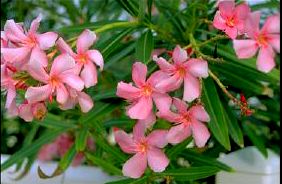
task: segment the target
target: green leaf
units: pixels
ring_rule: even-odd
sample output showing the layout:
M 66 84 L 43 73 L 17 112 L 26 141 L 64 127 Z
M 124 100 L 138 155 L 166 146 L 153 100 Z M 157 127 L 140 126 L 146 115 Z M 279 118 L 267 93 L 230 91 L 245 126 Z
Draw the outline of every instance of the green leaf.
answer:
M 156 174 L 158 176 L 169 176 L 176 180 L 177 181 L 187 181 L 196 180 L 209 177 L 210 176 L 214 175 L 221 170 L 217 168 L 209 166 L 202 166 L 200 167 L 193 167 L 182 169 L 175 169 Z
M 105 183 L 108 184 L 147 184 L 146 182 L 148 178 L 149 177 L 145 176 L 144 177 L 137 179 L 125 179 L 117 181 L 109 182 Z
M 168 149 L 166 153 L 169 158 L 172 159 L 176 159 L 176 156 L 185 150 L 187 146 L 192 140 L 191 136 L 190 138 L 187 139 L 179 144 L 173 146 L 172 148 Z
M 139 7 L 138 18 L 140 22 L 143 21 L 144 17 L 145 19 L 145 12 L 146 14 L 145 10 L 146 12 L 145 8 L 146 10 L 146 5 L 145 0 L 139 0 Z
M 110 145 L 107 141 L 106 139 L 101 136 L 96 135 L 95 137 L 95 141 L 97 145 L 98 146 L 103 149 L 106 153 L 109 153 L 115 157 L 115 159 L 121 163 L 124 163 L 127 159 L 128 157 L 124 155 L 124 153 L 120 151 L 117 147 Z
M 66 129 L 73 129 L 77 128 L 77 126 L 73 121 L 61 118 L 61 117 L 50 113 L 49 112 L 43 121 L 36 121 L 35 123 L 39 124 L 40 125 L 48 128 L 59 129 L 65 128 Z
M 152 52 L 154 48 L 154 44 L 152 32 L 149 30 L 143 34 L 142 35 L 137 41 L 136 46 L 136 59 L 142 62 L 147 64 L 149 62 L 151 55 Z
M 147 0 L 147 3 L 148 15 L 151 20 L 152 10 L 153 4 L 153 0 Z
M 1 172 L 5 170 L 14 164 L 18 162 L 23 160 L 24 158 L 29 156 L 37 152 L 42 146 L 43 145 L 50 142 L 63 132 L 67 130 L 65 129 L 58 129 L 56 130 L 46 131 L 42 136 L 31 144 L 28 148 L 24 147 L 14 154 L 7 160 L 2 164 L 1 165 Z
M 255 126 L 250 123 L 252 122 L 247 121 L 243 123 L 243 129 L 244 131 L 247 135 L 251 141 L 264 156 L 267 157 L 268 155 L 266 147 L 263 140 L 261 139 L 260 135 L 258 135 L 254 132 L 256 132 L 256 127 L 253 127 Z
M 81 151 L 85 150 L 87 143 L 88 134 L 88 130 L 85 128 L 81 128 L 83 129 L 79 129 L 79 130 L 76 137 L 75 142 L 75 147 L 78 152 Z
M 113 165 L 109 162 L 108 161 L 101 158 L 100 158 L 88 153 L 85 154 L 87 159 L 88 159 L 94 164 L 102 168 L 106 171 L 112 174 L 117 175 L 122 175 L 122 173 L 120 169 Z
M 216 168 L 227 171 L 233 171 L 233 169 L 225 164 L 216 160 L 215 158 L 209 157 L 204 155 L 188 149 L 183 152 L 182 152 L 181 156 L 182 156 L 188 160 L 193 162 L 202 164 L 202 165 L 218 167 Z
M 122 31 L 116 35 L 113 35 L 113 39 L 103 44 L 102 50 L 101 52 L 104 58 L 107 58 L 111 53 L 114 49 L 115 48 L 120 44 L 120 42 L 124 37 L 129 35 L 129 34 L 134 30 L 130 28 L 128 29 L 127 29 L 123 31 Z
M 224 108 L 226 113 L 225 114 L 226 119 L 227 121 L 229 132 L 229 133 L 231 137 L 234 141 L 236 143 L 241 147 L 244 147 L 244 140 L 242 131 L 236 118 L 234 114 L 230 108 L 227 104 L 228 103 L 225 103 Z
M 109 120 L 103 123 L 103 124 L 105 128 L 116 127 L 114 126 L 119 127 L 132 127 L 135 123 L 135 121 L 131 119 L 113 119 Z
M 75 145 L 73 144 L 71 148 L 67 151 L 65 155 L 63 156 L 54 172 L 49 176 L 44 173 L 38 165 L 38 174 L 41 179 L 47 179 L 52 178 L 61 174 L 68 168 L 74 158 L 76 154 L 76 152 Z
M 227 150 L 231 150 L 230 142 L 228 134 L 228 125 L 226 121 L 223 108 L 213 81 L 210 77 L 203 81 L 203 83 L 202 98 L 205 105 L 205 107 L 207 111 L 210 116 L 211 121 L 208 124 L 213 134 L 219 143 L 224 146 Z
M 135 1 L 133 0 L 117 0 L 117 1 L 128 13 L 134 17 L 137 17 L 138 15 L 138 7 Z

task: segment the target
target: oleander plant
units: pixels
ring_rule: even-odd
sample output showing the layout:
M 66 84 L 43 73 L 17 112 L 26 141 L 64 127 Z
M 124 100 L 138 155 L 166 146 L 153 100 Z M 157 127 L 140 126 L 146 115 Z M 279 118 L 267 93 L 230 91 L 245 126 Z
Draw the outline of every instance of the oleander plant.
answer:
M 2 0 L 1 6 L 1 154 L 9 154 L 10 158 L 1 164 L 1 172 L 16 164 L 14 179 L 19 180 L 28 173 L 35 160 L 40 162 L 57 161 L 57 168 L 49 176 L 39 165 L 38 174 L 40 178 L 47 179 L 63 174 L 70 166 L 77 167 L 84 165 L 101 168 L 107 174 L 120 177 L 122 179 L 107 184 L 155 184 L 159 183 L 174 184 L 215 184 L 215 175 L 220 171 L 235 172 L 231 167 L 217 160 L 220 154 L 233 152 L 254 145 L 266 158 L 268 148 L 280 155 L 280 115 L 280 2 L 276 0 L 255 1 L 231 0 L 56 0 L 51 1 L 37 0 Z

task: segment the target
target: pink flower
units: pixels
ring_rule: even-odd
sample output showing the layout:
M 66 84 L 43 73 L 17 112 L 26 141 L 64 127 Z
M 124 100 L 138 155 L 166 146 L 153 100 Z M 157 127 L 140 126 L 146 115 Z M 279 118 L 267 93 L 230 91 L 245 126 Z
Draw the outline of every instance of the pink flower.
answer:
M 209 116 L 203 107 L 204 106 L 198 105 L 192 106 L 192 107 L 188 109 L 188 107 L 186 103 L 177 98 L 173 98 L 173 104 L 176 108 L 177 109 L 177 113 L 171 111 L 163 112 L 158 112 L 157 114 L 158 116 L 176 124 L 175 126 L 170 129 L 167 135 L 167 139 L 169 143 L 173 144 L 177 144 L 183 141 L 187 138 L 192 134 L 194 138 L 195 142 L 198 147 L 203 147 L 206 143 L 210 136 L 210 134 L 207 128 L 202 122 L 207 122 L 211 121 Z
M 243 34 L 244 32 L 245 22 L 250 12 L 250 9 L 247 4 L 244 3 L 239 5 L 235 7 L 235 2 L 233 1 L 221 1 L 218 6 L 219 6 L 219 10 L 216 13 L 213 23 L 214 27 L 225 32 L 231 39 L 235 39 L 236 38 L 238 34 Z
M 38 120 L 42 120 L 45 116 L 47 112 L 47 110 L 45 104 L 42 102 L 38 102 L 31 104 L 26 101 L 26 102 L 20 105 L 19 104 L 18 110 L 19 108 L 19 116 L 27 122 L 31 122 L 33 119 L 34 118 Z
M 165 137 L 168 131 L 164 130 L 156 130 L 151 133 L 145 138 L 145 124 L 141 123 L 137 123 L 133 130 L 133 137 L 129 136 L 128 134 L 121 130 L 117 130 L 115 133 L 115 139 L 121 148 L 125 153 L 136 154 L 128 160 L 123 166 L 123 170 L 122 171 L 124 175 L 133 178 L 138 178 L 142 176 L 144 172 L 147 167 L 147 163 L 154 172 L 161 172 L 165 170 L 169 163 L 169 161 L 165 154 L 162 152 L 161 148 L 164 148 L 167 144 Z
M 93 108 L 94 104 L 90 96 L 84 92 L 78 91 L 69 87 L 67 88 L 69 95 L 69 97 L 67 101 L 59 107 L 63 110 L 72 109 L 78 102 L 79 104 L 82 112 L 86 113 Z
M 156 87 L 158 88 L 165 89 L 168 91 L 173 91 L 177 89 L 181 86 L 184 80 L 184 89 L 183 100 L 190 102 L 199 97 L 201 89 L 199 79 L 197 79 L 201 77 L 205 78 L 208 77 L 208 65 L 206 61 L 199 59 L 192 59 L 194 58 L 188 60 L 188 55 L 185 50 L 180 48 L 180 46 L 176 46 L 175 50 L 174 48 L 172 59 L 173 59 L 173 63 L 169 63 L 163 58 L 154 57 L 154 59 L 157 63 L 162 71 L 168 74 L 171 78 L 166 78 L 158 83 Z
M 46 161 L 44 162 L 52 160 L 53 158 L 57 156 L 57 152 L 58 148 L 57 144 L 53 143 L 48 144 L 44 145 L 43 145 L 39 151 L 38 154 L 38 159 L 41 161 Z
M 14 72 L 12 68 L 10 67 L 8 63 L 5 63 L 1 64 L 1 90 L 7 91 L 6 92 L 6 100 L 5 107 L 8 111 L 9 116 L 17 116 L 18 114 L 18 109 L 16 105 L 16 85 L 20 82 L 18 81 L 13 79 L 12 76 Z
M 250 58 L 254 56 L 257 52 L 259 48 L 259 51 L 257 61 L 257 68 L 261 71 L 266 73 L 271 71 L 275 66 L 275 62 L 274 60 L 275 54 L 274 50 L 280 54 L 280 16 L 279 14 L 271 16 L 267 18 L 265 23 L 261 30 L 259 28 L 260 12 L 253 12 L 250 16 L 246 23 L 246 30 L 247 34 L 250 39 L 242 40 L 233 40 L 233 46 L 235 50 L 237 57 L 241 59 Z
M 29 87 L 26 92 L 25 96 L 29 103 L 33 103 L 43 101 L 47 99 L 52 99 L 52 95 L 56 95 L 56 99 L 59 104 L 63 104 L 67 102 L 69 95 L 65 85 L 67 85 L 79 91 L 80 91 L 84 88 L 84 84 L 82 80 L 72 71 L 75 66 L 75 61 L 70 56 L 66 54 L 62 54 L 57 57 L 52 64 L 50 74 L 47 74 L 44 68 L 35 64 L 29 67 L 29 73 L 36 79 L 41 82 L 45 84 L 45 85 L 37 87 Z
M 14 22 L 14 20 L 7 20 L 7 21 L 4 27 L 5 34 L 8 39 L 12 42 L 15 47 L 5 48 L 1 48 L 1 52 L 5 60 L 11 63 L 15 63 L 22 67 L 29 62 L 32 66 L 34 62 L 39 62 L 42 66 L 46 67 L 48 63 L 47 57 L 44 51 L 54 46 L 55 42 L 57 38 L 57 34 L 53 32 L 48 32 L 41 34 L 39 34 L 36 32 L 39 26 L 41 19 L 40 15 L 34 20 L 32 22 L 29 30 L 26 34 L 23 28 L 20 24 Z
M 82 32 L 82 33 L 78 38 L 76 46 L 77 48 L 77 53 L 74 53 L 67 43 L 61 38 L 58 39 L 57 43 L 59 50 L 63 53 L 67 53 L 71 55 L 75 60 L 77 64 L 76 69 L 76 71 L 79 75 L 79 73 L 85 84 L 85 87 L 88 88 L 95 85 L 97 82 L 97 73 L 96 66 L 92 63 L 94 63 L 99 66 L 100 66 L 101 71 L 103 69 L 104 61 L 103 62 L 103 57 L 99 51 L 97 50 L 89 50 L 89 49 L 94 43 L 96 39 L 96 37 L 95 33 L 87 29 Z
M 132 72 L 132 78 L 136 86 L 136 87 L 131 84 L 120 82 L 118 83 L 116 95 L 120 97 L 128 100 L 132 104 L 127 107 L 127 114 L 130 118 L 143 120 L 147 119 L 150 115 L 155 116 L 152 111 L 153 107 L 153 101 L 154 101 L 158 109 L 162 111 L 164 104 L 171 102 L 171 98 L 166 94 L 164 89 L 158 89 L 155 87 L 159 80 L 164 79 L 162 78 L 168 77 L 162 72 L 155 72 L 146 80 L 147 69 L 146 65 L 139 62 L 137 62 L 133 65 Z

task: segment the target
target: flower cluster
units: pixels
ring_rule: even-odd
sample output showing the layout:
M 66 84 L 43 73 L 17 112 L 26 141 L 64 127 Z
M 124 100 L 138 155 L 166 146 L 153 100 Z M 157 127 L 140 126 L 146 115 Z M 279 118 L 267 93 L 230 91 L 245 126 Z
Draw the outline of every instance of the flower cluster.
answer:
M 153 58 L 160 69 L 150 75 L 146 81 L 147 66 L 137 61 L 132 68 L 132 79 L 135 84 L 119 82 L 117 88 L 117 96 L 126 99 L 131 104 L 126 108 L 126 112 L 129 117 L 138 120 L 133 130 L 133 138 L 121 130 L 115 131 L 115 139 L 124 152 L 135 155 L 124 164 L 123 169 L 123 174 L 128 177 L 137 178 L 143 175 L 148 162 L 151 169 L 155 172 L 163 172 L 169 163 L 168 157 L 160 150 L 165 147 L 167 143 L 176 144 L 180 143 L 193 134 L 197 147 L 204 147 L 210 136 L 208 129 L 202 122 L 209 122 L 209 116 L 202 105 L 198 104 L 192 106 L 188 109 L 187 102 L 191 102 L 200 97 L 201 91 L 200 79 L 208 77 L 208 66 L 207 62 L 201 59 L 189 58 L 187 51 L 178 46 L 176 46 L 172 54 L 172 58 L 168 61 L 154 54 Z M 156 121 L 156 115 L 174 124 L 169 130 L 154 130 L 145 138 L 146 127 L 148 129 L 153 126 Z M 183 101 L 177 98 L 173 98 L 168 94 L 181 88 L 184 83 Z M 154 104 L 155 104 L 157 111 L 154 111 Z
M 260 29 L 259 25 L 260 21 L 260 11 L 251 12 L 251 11 L 247 4 L 243 3 L 236 6 L 234 1 L 220 1 L 218 5 L 219 10 L 216 13 L 213 23 L 214 27 L 225 32 L 233 41 L 233 46 L 235 50 L 236 54 L 239 59 L 243 59 L 250 58 L 256 55 L 257 51 L 259 50 L 257 58 L 257 68 L 258 70 L 266 73 L 271 71 L 275 67 L 275 63 L 274 59 L 275 55 L 275 52 L 280 53 L 280 14 L 273 15 L 267 18 L 263 27 Z M 237 40 L 238 35 L 243 35 L 238 39 Z
M 74 143 L 74 137 L 71 135 L 67 133 L 64 133 L 59 136 L 51 143 L 45 145 L 40 148 L 38 155 L 38 159 L 43 162 L 52 160 L 55 158 L 59 158 L 63 157 L 66 153 L 71 147 Z M 77 166 L 81 164 L 84 160 L 84 156 L 83 152 L 78 152 L 75 156 L 75 157 L 72 163 L 73 166 Z M 95 147 L 94 140 L 90 138 L 88 138 L 87 141 L 87 148 L 90 150 L 95 150 Z
M 78 102 L 82 112 L 88 112 L 93 106 L 93 102 L 90 96 L 83 91 L 83 89 L 96 85 L 97 81 L 97 74 L 96 65 L 102 69 L 104 61 L 101 53 L 97 50 L 89 50 L 96 40 L 96 34 L 88 30 L 84 30 L 77 40 L 77 53 L 74 53 L 71 48 L 62 38 L 58 38 L 58 34 L 53 32 L 48 32 L 41 34 L 37 32 L 41 19 L 39 15 L 31 24 L 30 28 L 27 32 L 22 24 L 14 22 L 14 20 L 8 20 L 4 27 L 4 31 L 1 31 L 1 90 L 6 91 L 7 95 L 5 107 L 10 116 L 18 116 L 27 121 L 32 121 L 33 118 L 40 119 L 44 118 L 47 111 L 46 105 L 48 101 L 52 102 L 54 96 L 60 108 L 64 110 L 73 108 Z M 59 49 L 61 53 L 52 58 L 56 53 Z M 18 100 L 22 95 L 24 98 Z M 57 48 L 52 47 L 57 46 Z

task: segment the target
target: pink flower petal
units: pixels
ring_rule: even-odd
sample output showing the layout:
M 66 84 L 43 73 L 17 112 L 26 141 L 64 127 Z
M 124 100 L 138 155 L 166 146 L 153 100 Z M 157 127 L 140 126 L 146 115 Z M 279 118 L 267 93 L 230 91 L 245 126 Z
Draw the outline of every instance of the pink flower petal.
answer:
M 12 63 L 21 62 L 25 60 L 27 60 L 27 58 L 30 54 L 30 49 L 26 47 L 20 47 L 18 48 L 1 48 L 1 54 L 3 54 L 3 59 L 4 57 L 5 61 Z
M 151 128 L 154 124 L 156 121 L 156 117 L 153 111 L 152 110 L 146 119 L 138 120 L 137 123 L 140 123 L 138 122 L 143 123 L 144 123 L 146 127 L 147 128 Z
M 40 49 L 40 48 L 36 46 L 37 47 L 35 47 L 32 49 L 29 63 L 31 65 L 33 65 L 38 62 L 43 67 L 47 67 L 48 63 L 48 59 L 46 53 Z
M 132 71 L 132 78 L 136 85 L 136 86 L 141 87 L 145 84 L 147 71 L 147 66 L 140 62 L 137 62 L 133 64 Z
M 275 50 L 276 52 L 280 53 L 280 34 L 269 34 L 268 37 L 268 41 Z
M 165 138 L 167 135 L 168 131 L 166 130 L 155 130 L 147 136 L 148 143 L 151 145 L 155 146 L 159 148 L 164 148 L 167 144 L 168 143 L 166 139 Z
M 190 136 L 191 134 L 191 130 L 190 126 L 185 126 L 182 124 L 179 125 L 171 127 L 167 135 L 167 139 L 169 143 L 174 145 L 180 143 Z
M 158 117 L 166 120 L 170 122 L 176 122 L 177 124 L 177 120 L 179 116 L 179 115 L 175 113 L 170 111 L 165 111 L 167 112 L 158 112 L 157 115 Z
M 138 99 L 138 100 L 128 107 L 127 111 L 127 115 L 132 119 L 146 119 L 150 113 L 153 107 L 152 100 L 152 98 L 146 97 L 142 97 Z
M 61 52 L 64 54 L 66 53 L 72 56 L 73 57 L 74 57 L 74 53 L 71 48 L 63 39 L 63 38 L 60 37 L 57 41 L 56 43 L 58 48 L 60 51 Z
M 7 95 L 6 99 L 5 108 L 9 109 L 16 97 L 16 89 L 14 85 L 12 84 L 11 83 L 8 87 L 7 91 Z
M 104 64 L 104 60 L 102 54 L 97 50 L 91 50 L 87 51 L 87 53 L 89 57 L 91 60 L 92 61 L 98 66 L 100 67 L 100 70 L 103 70 Z
M 28 33 L 31 34 L 35 34 L 38 29 L 42 18 L 40 14 L 38 17 L 31 22 L 31 25 Z
M 7 110 L 8 117 L 13 117 L 18 116 L 18 108 L 16 103 L 16 99 L 14 99 L 11 104 Z
M 26 92 L 25 94 L 25 98 L 27 99 L 29 103 L 33 103 L 37 102 L 44 101 L 49 98 L 50 94 L 51 96 L 52 89 L 50 85 L 43 85 L 45 86 L 35 87 L 29 87 Z
M 206 126 L 202 123 L 198 121 L 194 121 L 193 123 L 192 121 L 192 132 L 195 142 L 195 144 L 199 147 L 204 147 L 210 136 L 210 134 Z
M 169 75 L 164 72 L 159 70 L 160 71 L 157 71 L 150 75 L 150 76 L 147 81 L 147 83 L 151 85 L 152 87 L 156 87 L 159 82 L 161 81 L 169 78 Z M 165 91 L 165 89 L 160 89 L 161 91 Z
M 190 59 L 187 63 L 186 65 L 188 70 L 192 75 L 196 77 L 200 77 L 204 78 L 208 77 L 208 65 L 207 61 L 200 59 Z
M 242 3 L 235 7 L 234 13 L 236 18 L 242 20 L 246 20 L 248 17 L 250 12 L 250 8 L 246 3 Z
M 58 37 L 58 34 L 53 32 L 45 32 L 47 33 L 39 34 L 37 36 L 38 42 L 40 47 L 42 50 L 46 50 L 54 46 L 56 41 Z
M 94 104 L 90 96 L 83 92 L 80 92 L 78 95 L 78 101 L 81 108 L 81 111 L 85 113 L 86 113 L 92 109 L 94 105 Z
M 33 115 L 31 109 L 31 105 L 29 104 L 23 104 L 19 106 L 19 117 L 20 117 L 26 121 L 27 122 L 31 122 L 33 119 Z
M 41 62 L 37 62 L 37 60 L 35 59 L 31 59 L 31 60 L 27 65 L 27 70 L 30 75 L 35 79 L 40 81 L 44 83 L 48 83 L 49 77 L 49 76 L 43 67 Z M 36 58 L 36 54 L 33 55 L 35 56 L 31 56 Z M 36 53 L 39 55 L 41 55 L 41 53 Z
M 146 128 L 145 124 L 141 122 L 137 122 L 133 128 L 133 139 L 136 141 L 140 141 L 140 140 L 145 138 L 145 132 Z
M 159 67 L 163 72 L 168 72 L 166 73 L 173 71 L 174 67 L 173 65 L 167 62 L 164 58 L 160 57 L 159 58 L 156 56 L 154 56 L 153 59 L 157 63 Z
M 140 89 L 139 89 L 135 87 L 130 84 L 125 83 L 123 82 L 119 82 L 117 88 L 117 90 L 116 95 L 120 97 L 125 99 L 132 100 L 138 98 L 140 95 Z
M 63 104 L 66 102 L 69 96 L 69 94 L 64 85 L 62 84 L 61 84 L 57 86 L 56 89 L 56 99 L 58 103 Z
M 226 25 L 226 21 L 221 17 L 220 12 L 221 11 L 217 11 L 214 18 L 213 22 L 213 26 L 218 29 L 221 30 L 225 30 L 227 26 Z
M 233 40 L 233 47 L 238 58 L 241 59 L 249 58 L 253 57 L 256 53 L 258 49 L 258 44 L 257 46 L 256 41 L 252 40 Z
M 174 74 L 176 75 L 174 75 L 170 77 L 169 76 L 166 78 L 160 79 L 158 83 L 157 83 L 155 87 L 158 91 L 163 92 L 169 92 L 174 91 L 180 88 L 183 82 L 183 78 L 178 75 Z
M 153 147 L 148 150 L 148 156 L 147 154 L 148 160 L 148 164 L 153 171 L 156 172 L 163 172 L 165 170 L 169 163 L 169 160 L 165 154 L 159 149 Z
M 76 43 L 77 49 L 77 53 L 84 53 L 93 45 L 95 40 L 96 40 L 96 34 L 93 32 L 87 29 L 83 31 L 80 35 L 77 40 L 77 45 Z
M 184 62 L 188 59 L 188 55 L 186 51 L 187 50 L 182 49 L 179 45 L 177 45 L 174 50 L 173 53 L 172 57 L 174 62 L 176 63 L 180 63 Z
M 183 100 L 190 102 L 199 97 L 200 95 L 200 84 L 199 79 L 198 79 L 193 76 L 189 74 L 186 74 L 186 76 L 184 80 L 184 91 Z
M 23 29 L 18 26 L 14 21 L 15 20 L 7 20 L 5 26 L 4 25 L 4 30 L 6 35 L 9 39 L 10 40 L 14 42 L 20 42 L 27 39 L 27 36 L 24 34 Z
M 262 29 L 262 32 L 266 33 L 279 34 L 280 34 L 280 14 L 275 14 L 277 15 L 270 16 L 266 19 L 265 23 Z
M 65 71 L 73 69 L 75 66 L 75 62 L 73 58 L 67 54 L 62 54 L 58 56 L 57 56 L 53 62 L 52 65 L 50 73 L 50 75 L 58 75 Z
M 62 81 L 63 82 L 73 88 L 78 91 L 82 91 L 82 90 L 84 87 L 84 83 L 80 77 L 74 74 L 70 73 L 65 73 L 67 74 L 60 75 L 60 77 Z
M 262 47 L 259 52 L 257 60 L 257 69 L 263 72 L 267 73 L 271 71 L 275 66 L 276 65 L 274 60 L 274 56 L 275 56 L 273 51 L 271 47 L 269 46 L 267 47 Z
M 164 112 L 168 111 L 172 102 L 172 98 L 167 94 L 159 93 L 154 93 L 153 95 L 153 99 L 157 108 L 160 112 Z
M 88 88 L 92 86 L 95 86 L 97 83 L 97 70 L 94 64 L 90 62 L 86 64 L 84 64 L 84 66 L 81 72 L 81 77 L 84 82 L 86 88 Z
M 260 15 L 260 11 L 257 11 L 253 12 L 249 14 L 249 18 L 246 21 L 245 30 L 248 36 L 253 39 L 255 38 L 255 35 L 259 33 L 259 29 Z
M 173 105 L 178 109 L 176 110 L 180 113 L 184 113 L 187 111 L 188 107 L 188 104 L 187 106 L 186 102 L 174 97 L 173 100 Z
M 210 120 L 210 118 L 208 114 L 202 105 L 194 105 L 196 106 L 192 106 L 189 110 L 190 113 L 191 111 L 192 116 L 196 118 L 198 120 L 204 122 L 209 122 Z
M 224 18 L 228 18 L 228 17 L 232 16 L 232 14 L 234 10 L 235 6 L 235 2 L 233 1 L 223 1 L 219 3 L 218 6 L 220 12 L 222 17 Z
M 132 138 L 133 137 L 131 137 L 122 130 L 119 130 L 114 133 L 115 137 L 115 140 L 122 150 L 123 152 L 131 154 L 133 153 L 137 153 L 135 151 L 135 146 L 136 146 Z
M 237 37 L 238 33 L 238 31 L 236 27 L 231 27 L 233 28 L 229 27 L 226 27 L 225 32 L 231 39 L 235 39 Z
M 137 153 L 126 162 L 123 167 L 122 171 L 124 176 L 126 176 L 132 178 L 140 178 L 144 173 L 147 166 L 147 159 L 146 154 L 141 153 Z

